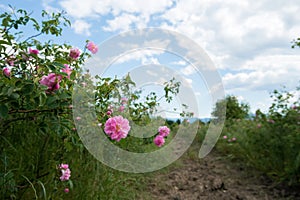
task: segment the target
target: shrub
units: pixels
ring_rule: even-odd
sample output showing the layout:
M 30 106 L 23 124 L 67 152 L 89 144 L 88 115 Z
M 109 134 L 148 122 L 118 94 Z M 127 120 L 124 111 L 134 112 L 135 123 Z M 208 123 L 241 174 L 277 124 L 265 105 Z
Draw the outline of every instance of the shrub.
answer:
M 224 129 L 218 145 L 219 150 L 228 153 L 233 156 L 242 159 L 252 166 L 258 169 L 266 174 L 278 183 L 287 182 L 290 184 L 300 184 L 300 106 L 299 98 L 291 102 L 293 95 L 286 91 L 281 91 L 275 90 L 271 96 L 273 97 L 273 103 L 270 107 L 268 113 L 264 114 L 258 110 L 254 118 L 250 119 L 236 120 L 235 122 Z M 237 138 L 233 143 L 232 138 Z

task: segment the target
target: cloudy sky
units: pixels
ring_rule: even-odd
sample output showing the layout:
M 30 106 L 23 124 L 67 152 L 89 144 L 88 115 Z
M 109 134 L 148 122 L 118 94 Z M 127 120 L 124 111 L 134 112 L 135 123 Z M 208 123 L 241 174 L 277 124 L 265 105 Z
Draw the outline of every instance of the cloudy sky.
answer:
M 8 3 L 18 8 L 24 8 L 33 12 L 34 17 L 38 15 L 42 9 L 49 11 L 66 11 L 72 23 L 72 27 L 66 30 L 63 41 L 79 46 L 89 39 L 94 41 L 98 44 L 121 32 L 139 28 L 158 27 L 177 32 L 190 38 L 203 48 L 215 65 L 222 79 L 226 94 L 236 95 L 241 101 L 249 102 L 252 112 L 259 108 L 265 111 L 271 104 L 268 94 L 275 89 L 280 89 L 283 85 L 293 92 L 300 81 L 300 49 L 291 49 L 291 41 L 300 36 L 300 0 L 262 0 L 258 1 L 242 0 L 156 0 L 147 1 L 139 0 L 62 0 L 58 1 L 50 0 L 37 1 L 33 0 L 13 1 L 1 0 L 0 10 L 6 10 Z M 170 59 L 169 66 L 181 65 L 179 71 L 185 76 L 187 81 L 196 88 L 200 81 L 193 75 L 194 69 L 183 60 Z M 142 63 L 167 64 L 160 52 L 145 52 L 144 54 L 136 53 L 126 58 L 138 60 Z M 210 111 L 208 110 L 201 116 L 208 116 Z M 201 98 L 201 91 L 194 92 Z

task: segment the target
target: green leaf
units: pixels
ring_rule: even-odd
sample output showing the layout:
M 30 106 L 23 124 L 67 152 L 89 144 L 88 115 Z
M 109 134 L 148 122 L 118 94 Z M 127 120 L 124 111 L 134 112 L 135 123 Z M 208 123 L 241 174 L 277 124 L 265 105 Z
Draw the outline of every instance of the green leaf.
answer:
M 61 69 L 64 68 L 66 67 L 61 63 L 59 62 L 53 62 L 53 65 Z
M 34 84 L 27 84 L 25 85 L 24 85 L 22 89 L 24 95 L 25 94 L 26 95 L 27 94 L 31 94 L 33 92 L 34 88 Z
M 7 118 L 8 114 L 8 107 L 7 106 L 3 104 L 4 105 L 0 105 L 0 117 L 3 118 Z
M 48 97 L 46 101 L 46 105 L 50 106 L 54 104 L 53 103 L 57 100 L 56 97 L 52 96 Z
M 47 99 L 47 97 L 45 93 L 41 93 L 39 96 L 39 102 L 40 102 L 39 106 L 43 106 L 45 103 Z
M 12 93 L 10 96 L 11 98 L 15 100 L 19 98 L 21 96 L 17 93 Z

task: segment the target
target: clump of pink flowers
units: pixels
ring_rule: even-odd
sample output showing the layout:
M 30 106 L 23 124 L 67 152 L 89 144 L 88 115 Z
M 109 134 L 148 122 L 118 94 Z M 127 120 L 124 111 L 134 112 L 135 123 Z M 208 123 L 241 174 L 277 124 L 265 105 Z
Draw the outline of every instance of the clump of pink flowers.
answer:
M 65 181 L 69 180 L 69 179 L 71 175 L 71 170 L 69 169 L 69 165 L 67 164 L 61 164 L 60 163 L 59 168 L 61 170 L 62 176 L 61 174 L 60 179 L 61 181 Z
M 164 138 L 168 136 L 170 132 L 170 129 L 166 126 L 160 126 L 158 129 L 158 134 L 154 139 L 153 141 L 156 146 L 160 147 L 164 145 L 165 141 L 165 139 Z
M 107 135 L 113 140 L 119 141 L 123 138 L 126 138 L 130 129 L 129 121 L 121 116 L 115 116 L 110 118 L 106 121 L 104 130 Z
M 96 54 L 98 51 L 98 49 L 97 44 L 96 46 L 93 42 L 89 41 L 86 46 L 89 51 L 91 51 L 92 54 Z

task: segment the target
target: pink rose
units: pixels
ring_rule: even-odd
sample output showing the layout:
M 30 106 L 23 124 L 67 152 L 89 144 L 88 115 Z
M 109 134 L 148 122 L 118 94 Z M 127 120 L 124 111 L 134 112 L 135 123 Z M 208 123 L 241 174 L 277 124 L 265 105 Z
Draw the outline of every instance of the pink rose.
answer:
M 77 60 L 80 55 L 80 50 L 76 48 L 72 48 L 70 51 L 69 56 L 74 59 L 76 60 L 76 58 Z
M 61 172 L 62 174 L 60 178 L 61 181 L 65 181 L 69 180 L 70 176 L 71 176 L 71 172 L 69 168 L 65 169 L 61 169 Z
M 70 76 L 72 72 L 72 69 L 66 64 L 64 64 L 65 68 L 62 69 L 62 73 L 63 72 L 67 74 L 67 78 L 70 79 Z
M 64 191 L 65 193 L 69 193 L 69 188 L 65 188 Z
M 163 136 L 164 137 L 168 136 L 170 132 L 170 129 L 166 126 L 160 126 L 158 129 L 159 135 Z
M 89 41 L 86 46 L 88 50 L 92 52 L 92 54 L 96 54 L 98 50 L 98 48 L 93 42 Z
M 125 106 L 121 105 L 118 110 L 121 112 L 123 112 L 125 110 Z
M 6 67 L 6 68 L 3 69 L 3 72 L 5 76 L 10 77 L 11 73 L 10 69 Z
M 33 49 L 29 48 L 29 54 L 35 54 L 35 55 L 39 54 L 39 51 L 37 49 Z
M 122 105 L 127 104 L 128 100 L 126 97 L 122 97 L 121 99 L 121 103 Z
M 68 169 L 69 167 L 69 165 L 67 164 L 60 164 L 59 167 L 61 169 Z
M 165 140 L 163 136 L 159 135 L 157 135 L 154 139 L 153 141 L 155 145 L 159 147 L 163 146 L 163 145 L 165 142 Z
M 104 130 L 107 135 L 109 135 L 112 140 L 120 141 L 122 138 L 126 138 L 130 130 L 129 121 L 121 116 L 116 116 L 111 118 L 110 118 L 106 121 Z
M 60 88 L 60 85 L 59 84 L 62 78 L 60 75 L 56 75 L 55 73 L 52 73 L 48 74 L 48 76 L 43 76 L 41 80 L 38 82 L 43 85 L 48 86 L 48 90 L 52 91 L 56 90 Z

